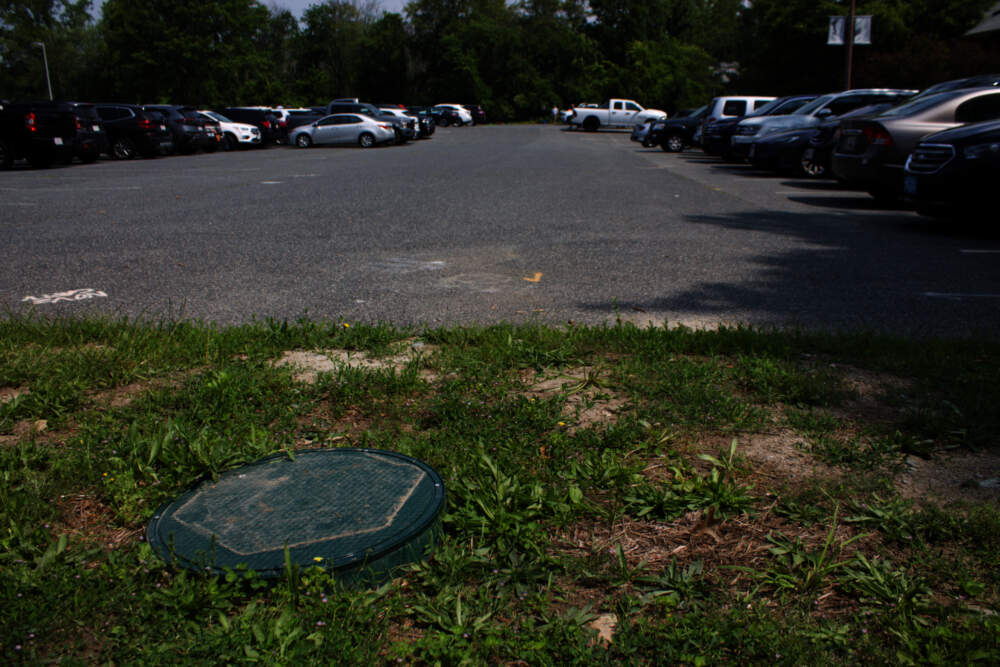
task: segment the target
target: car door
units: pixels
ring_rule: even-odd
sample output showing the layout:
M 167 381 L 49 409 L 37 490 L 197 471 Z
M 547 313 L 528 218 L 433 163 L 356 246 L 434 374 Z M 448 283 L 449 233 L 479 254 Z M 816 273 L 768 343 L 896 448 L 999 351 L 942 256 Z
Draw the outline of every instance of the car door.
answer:
M 320 145 L 337 143 L 337 119 L 341 117 L 335 115 L 325 117 L 317 121 L 312 133 L 312 139 L 314 144 Z

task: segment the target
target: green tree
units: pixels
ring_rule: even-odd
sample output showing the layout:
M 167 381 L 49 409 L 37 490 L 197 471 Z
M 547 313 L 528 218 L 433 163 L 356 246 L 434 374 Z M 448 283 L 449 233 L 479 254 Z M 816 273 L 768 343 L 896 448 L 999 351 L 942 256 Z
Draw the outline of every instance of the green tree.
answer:
M 85 91 L 81 85 L 90 54 L 96 47 L 93 24 L 89 11 L 91 0 L 5 0 L 0 3 L 0 98 L 21 99 L 47 99 L 48 94 L 42 49 L 34 42 L 44 43 L 54 97 L 58 99 L 83 98 Z

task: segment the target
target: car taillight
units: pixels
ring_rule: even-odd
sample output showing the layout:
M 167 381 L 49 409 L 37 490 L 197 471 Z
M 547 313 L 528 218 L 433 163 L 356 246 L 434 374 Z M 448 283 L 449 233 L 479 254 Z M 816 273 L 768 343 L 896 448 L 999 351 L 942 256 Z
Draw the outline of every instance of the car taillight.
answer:
M 137 122 L 139 127 L 144 130 L 149 130 L 154 129 L 154 122 L 149 119 L 141 119 Z
M 876 125 L 870 125 L 863 128 L 863 134 L 870 145 L 874 145 L 889 146 L 893 144 L 892 139 L 888 132 L 882 126 Z
M 378 123 L 378 126 L 383 129 L 388 130 L 392 128 L 392 125 L 387 123 Z
M 81 130 L 83 129 L 83 125 L 80 118 L 76 116 L 75 121 L 75 126 L 77 130 Z
M 271 125 L 271 122 L 266 120 L 265 120 L 261 122 L 261 125 L 265 128 L 266 128 L 270 129 Z
M 38 128 L 37 127 L 37 118 L 35 112 L 30 112 L 24 116 L 24 120 L 26 128 L 31 132 L 36 132 Z
M 279 124 L 280 127 L 286 127 L 287 125 L 287 121 L 285 120 L 280 120 L 278 124 Z

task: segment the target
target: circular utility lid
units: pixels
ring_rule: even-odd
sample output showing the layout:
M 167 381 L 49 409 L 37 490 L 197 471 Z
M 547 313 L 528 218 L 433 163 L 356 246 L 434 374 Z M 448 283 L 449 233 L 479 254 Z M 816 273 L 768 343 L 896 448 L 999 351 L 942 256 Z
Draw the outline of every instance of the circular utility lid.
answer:
M 444 485 L 439 475 L 425 463 L 397 453 L 370 449 L 327 449 L 275 455 L 225 473 L 215 481 L 202 482 L 156 511 L 147 529 L 149 543 L 162 558 L 187 568 L 217 572 L 243 564 L 265 577 L 279 576 L 285 567 L 286 547 L 293 563 L 305 567 L 319 564 L 350 579 L 362 571 L 375 578 L 404 563 L 420 560 L 433 539 L 444 500 Z

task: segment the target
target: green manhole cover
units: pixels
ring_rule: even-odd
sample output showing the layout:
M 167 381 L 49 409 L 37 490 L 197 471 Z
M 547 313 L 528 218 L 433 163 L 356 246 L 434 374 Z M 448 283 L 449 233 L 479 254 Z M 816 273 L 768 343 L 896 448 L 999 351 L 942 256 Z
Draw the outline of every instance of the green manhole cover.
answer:
M 292 459 L 282 453 L 223 474 L 214 482 L 204 481 L 157 510 L 147 529 L 149 543 L 162 558 L 187 568 L 216 572 L 242 564 L 266 577 L 276 577 L 284 570 L 286 547 L 293 563 L 309 567 L 318 563 L 350 581 L 363 572 L 368 579 L 384 578 L 393 567 L 421 559 L 433 540 L 444 501 L 444 485 L 439 475 L 423 462 L 393 452 L 365 449 L 333 449 L 298 452 Z

